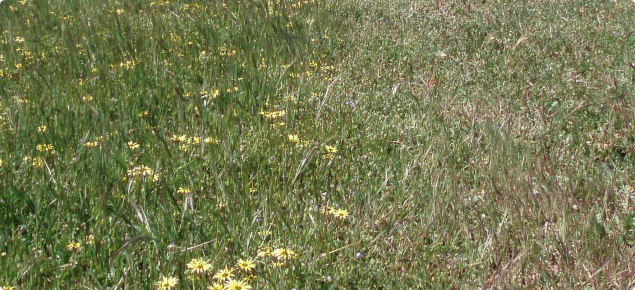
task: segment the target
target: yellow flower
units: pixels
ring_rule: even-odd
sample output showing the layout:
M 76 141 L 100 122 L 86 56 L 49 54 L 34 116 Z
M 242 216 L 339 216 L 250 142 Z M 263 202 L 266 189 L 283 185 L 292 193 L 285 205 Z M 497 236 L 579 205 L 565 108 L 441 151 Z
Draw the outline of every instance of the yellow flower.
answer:
M 127 148 L 131 150 L 135 150 L 140 148 L 140 145 L 137 143 L 133 141 L 130 141 L 126 143 Z
M 236 266 L 246 272 L 250 272 L 252 270 L 256 268 L 256 266 L 254 262 L 254 260 L 248 259 L 247 260 L 239 259 Z
M 158 290 L 159 289 L 170 289 L 176 286 L 179 280 L 179 279 L 174 277 L 170 277 L 162 276 L 162 278 L 155 284 Z
M 226 268 L 221 270 L 214 275 L 212 279 L 216 279 L 220 281 L 224 281 L 234 276 L 233 271 L 233 269 L 230 269 L 226 267 Z
M 182 194 L 187 194 L 191 193 L 191 190 L 189 188 L 185 187 L 179 187 L 177 191 L 177 193 Z
M 288 137 L 289 142 L 295 144 L 297 144 L 300 140 L 299 136 L 296 134 L 289 134 Z
M 42 168 L 44 163 L 42 158 L 40 157 L 31 157 L 27 156 L 22 159 L 26 162 L 30 162 L 31 164 L 31 166 L 38 168 Z
M 2 286 L 1 285 L 0 290 L 14 290 L 17 289 L 13 286 Z
M 266 118 L 271 119 L 273 119 L 285 116 L 286 115 L 286 111 L 282 110 L 280 111 L 261 111 L 259 114 Z
M 278 248 L 273 251 L 272 254 L 275 257 L 279 260 L 287 260 L 295 258 L 296 254 L 293 250 L 289 249 L 282 248 Z
M 213 285 L 207 287 L 207 290 L 223 290 L 224 288 L 222 284 L 218 283 L 216 283 L 212 284 Z
M 39 144 L 37 145 L 36 146 L 36 150 L 41 152 L 45 152 L 45 151 L 50 153 L 51 154 L 55 154 L 55 150 L 52 144 Z
M 241 281 L 230 279 L 225 285 L 225 289 L 230 290 L 245 290 L 252 289 L 252 287 L 248 284 L 243 281 Z
M 204 139 L 204 143 L 209 145 L 210 144 L 219 144 L 220 142 L 220 140 L 215 138 L 209 137 L 208 137 Z
M 199 274 L 206 272 L 211 269 L 211 264 L 209 264 L 206 260 L 200 259 L 193 259 L 187 264 L 187 268 L 192 270 L 192 272 Z
M 332 214 L 336 217 L 342 219 L 346 219 L 349 215 L 348 211 L 347 210 L 339 209 Z
M 90 148 L 94 148 L 98 146 L 99 144 L 99 143 L 95 141 L 96 142 L 85 142 L 84 145 L 85 147 Z
M 338 152 L 337 148 L 333 146 L 328 145 L 324 145 L 326 146 L 324 147 L 328 155 L 329 154 L 333 154 Z
M 134 168 L 130 170 L 128 170 L 128 175 L 131 176 L 139 176 L 148 177 L 153 176 L 154 173 L 152 169 L 144 165 L 140 165 L 140 166 Z
M 184 151 L 185 151 L 189 150 L 189 145 L 187 144 L 180 144 L 179 146 L 179 150 Z
M 144 165 L 142 165 L 139 167 L 139 171 L 141 175 L 145 176 L 149 176 L 153 175 L 153 170 L 150 168 Z
M 186 142 L 188 140 L 188 136 L 187 135 L 183 135 L 179 136 L 173 135 L 174 136 L 170 139 L 173 141 L 179 143 Z
M 266 257 L 271 256 L 272 252 L 270 248 L 264 248 L 260 250 L 257 255 L 259 257 Z
M 337 210 L 333 207 L 328 206 L 330 207 L 325 207 L 320 210 L 321 213 L 332 214 Z
M 47 131 L 47 127 L 46 125 L 42 125 L 42 126 L 37 127 L 37 132 L 42 133 Z
M 67 245 L 67 249 L 72 251 L 73 250 L 79 250 L 81 248 L 81 244 L 78 242 L 71 242 Z

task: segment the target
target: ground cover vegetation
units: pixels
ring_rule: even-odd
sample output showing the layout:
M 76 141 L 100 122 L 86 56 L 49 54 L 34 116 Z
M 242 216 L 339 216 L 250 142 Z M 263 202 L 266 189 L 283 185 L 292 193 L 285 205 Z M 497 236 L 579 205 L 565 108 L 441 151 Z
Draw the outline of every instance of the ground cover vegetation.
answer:
M 0 289 L 443 289 L 507 288 L 512 289 L 631 289 L 635 283 L 634 160 L 635 5 L 630 1 L 342 1 L 317 0 L 185 1 L 7 0 L 0 3 Z

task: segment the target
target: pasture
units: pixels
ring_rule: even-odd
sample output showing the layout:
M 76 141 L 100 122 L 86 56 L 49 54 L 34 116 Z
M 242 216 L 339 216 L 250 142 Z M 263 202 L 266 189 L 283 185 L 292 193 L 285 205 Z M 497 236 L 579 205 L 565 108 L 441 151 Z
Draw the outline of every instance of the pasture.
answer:
M 635 4 L 631 1 L 561 1 L 251 0 L 223 1 L 142 0 L 120 1 L 5 0 L 0 2 L 0 289 L 607 289 L 632 289 L 635 284 L 635 127 Z

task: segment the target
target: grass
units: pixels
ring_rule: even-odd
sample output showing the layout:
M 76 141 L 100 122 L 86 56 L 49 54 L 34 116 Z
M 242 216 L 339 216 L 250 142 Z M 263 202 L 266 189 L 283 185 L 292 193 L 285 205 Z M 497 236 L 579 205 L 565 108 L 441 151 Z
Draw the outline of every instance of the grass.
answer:
M 631 1 L 495 1 L 472 3 L 461 1 L 240 1 L 5 1 L 0 4 L 0 285 L 3 289 L 185 289 L 242 288 L 228 281 L 243 281 L 256 289 L 632 289 L 635 236 L 633 200 L 635 148 L 634 114 L 635 48 Z M 229 280 L 213 276 L 225 268 L 234 276 Z

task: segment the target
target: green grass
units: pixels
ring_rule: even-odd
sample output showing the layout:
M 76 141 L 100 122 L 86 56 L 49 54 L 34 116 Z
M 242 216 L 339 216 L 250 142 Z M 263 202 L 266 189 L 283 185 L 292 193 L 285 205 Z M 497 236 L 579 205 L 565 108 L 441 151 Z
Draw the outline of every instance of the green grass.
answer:
M 234 268 L 235 279 L 246 279 L 253 289 L 629 289 L 633 288 L 635 147 L 635 39 L 632 1 L 495 1 L 472 3 L 461 1 L 258 1 L 22 1 L 5 0 L 0 6 L 0 287 L 23 289 L 152 289 L 163 276 L 180 279 L 174 289 L 205 289 L 219 280 L 212 277 L 221 269 L 235 267 L 239 259 L 253 259 L 257 267 L 251 272 Z M 194 259 L 205 259 L 212 267 L 202 275 L 186 267 Z M 284 259 L 284 248 L 296 253 Z M 263 255 L 269 249 L 279 255 Z

